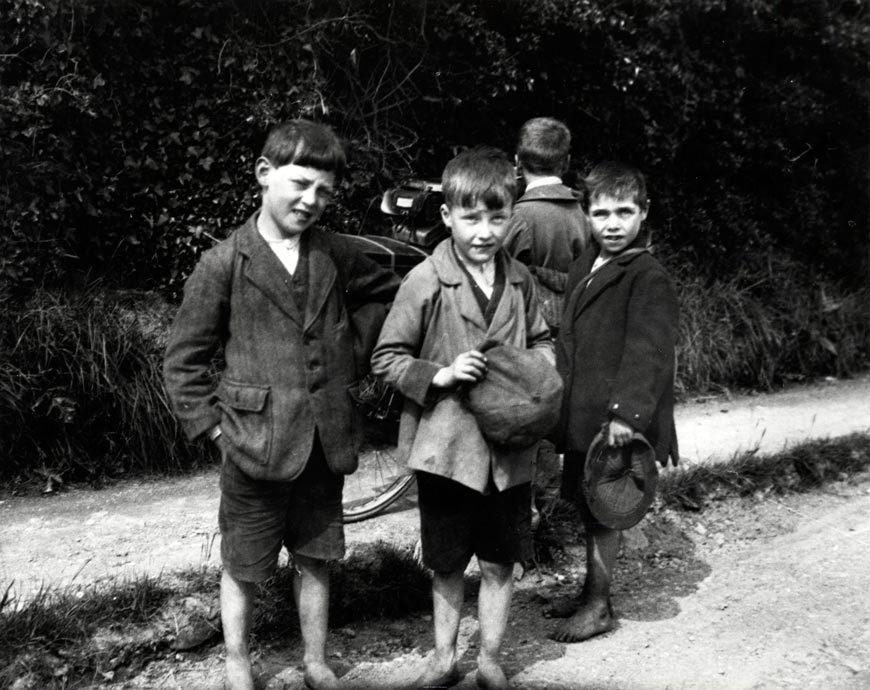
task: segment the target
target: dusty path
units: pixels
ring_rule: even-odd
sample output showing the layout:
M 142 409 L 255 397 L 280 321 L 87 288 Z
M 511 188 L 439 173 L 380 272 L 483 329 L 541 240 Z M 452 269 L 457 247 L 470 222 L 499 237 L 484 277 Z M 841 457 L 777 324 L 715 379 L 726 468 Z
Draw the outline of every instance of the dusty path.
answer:
M 644 522 L 634 557 L 627 560 L 648 570 L 625 573 L 618 605 L 621 627 L 613 634 L 578 645 L 561 645 L 545 640 L 551 622 L 541 617 L 541 600 L 566 589 L 564 577 L 525 577 L 519 584 L 507 648 L 515 683 L 521 688 L 857 688 L 870 687 L 870 597 L 867 592 L 870 545 L 870 480 L 863 476 L 823 493 L 778 500 L 750 500 L 713 508 L 700 515 L 666 513 Z M 124 482 L 102 491 L 80 490 L 38 498 L 0 497 L 0 589 L 13 580 L 15 593 L 25 598 L 42 583 L 82 587 L 102 579 L 174 570 L 217 561 L 216 542 L 217 478 L 213 471 L 196 477 L 150 482 Z M 738 452 L 756 449 L 767 454 L 806 439 L 870 431 L 870 375 L 856 379 L 796 387 L 784 393 L 708 400 L 678 407 L 678 431 L 685 463 L 726 461 Z M 419 665 L 422 654 L 431 646 L 430 622 L 423 618 L 401 622 L 402 634 L 421 641 L 420 646 L 375 665 L 364 639 L 396 636 L 396 630 L 357 630 L 353 636 L 334 635 L 343 660 L 355 666 L 345 677 L 350 687 L 395 686 Z M 376 540 L 411 545 L 416 538 L 417 518 L 412 499 L 391 514 L 347 529 L 351 548 Z M 220 662 L 214 655 L 167 673 L 165 682 L 151 676 L 136 688 L 219 688 Z M 286 659 L 271 659 L 269 690 L 301 687 L 293 648 Z M 463 623 L 463 644 L 470 650 L 462 664 L 472 670 L 476 623 L 470 609 Z M 665 531 L 682 539 L 657 548 L 656 537 L 668 522 L 674 523 Z M 459 688 L 474 687 L 472 672 Z M 648 577 L 663 579 L 650 588 Z

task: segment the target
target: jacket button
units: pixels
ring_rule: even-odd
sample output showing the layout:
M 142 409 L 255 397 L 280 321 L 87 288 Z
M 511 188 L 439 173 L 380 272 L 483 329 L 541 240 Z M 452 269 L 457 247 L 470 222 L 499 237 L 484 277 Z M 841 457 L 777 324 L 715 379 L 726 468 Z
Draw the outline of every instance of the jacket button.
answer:
M 619 404 L 618 403 L 614 403 L 612 407 L 612 409 L 616 410 L 617 409 L 619 408 Z

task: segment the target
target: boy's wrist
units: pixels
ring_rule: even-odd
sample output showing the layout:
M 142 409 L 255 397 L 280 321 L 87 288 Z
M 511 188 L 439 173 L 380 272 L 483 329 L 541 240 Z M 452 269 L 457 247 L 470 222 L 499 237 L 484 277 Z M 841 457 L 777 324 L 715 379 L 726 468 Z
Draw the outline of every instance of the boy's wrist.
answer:
M 446 388 L 452 386 L 454 382 L 452 374 L 452 367 L 443 367 L 436 373 L 432 380 L 432 386 L 439 388 Z

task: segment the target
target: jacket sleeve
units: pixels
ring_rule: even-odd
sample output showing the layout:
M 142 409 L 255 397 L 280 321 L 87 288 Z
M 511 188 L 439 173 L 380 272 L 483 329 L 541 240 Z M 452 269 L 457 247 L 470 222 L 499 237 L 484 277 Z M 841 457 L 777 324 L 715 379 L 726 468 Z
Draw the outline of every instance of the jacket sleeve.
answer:
M 540 307 L 540 301 L 537 295 L 537 286 L 529 273 L 522 286 L 526 315 L 526 337 L 528 349 L 539 349 L 555 367 L 555 361 L 554 344 L 548 327 Z
M 640 274 L 633 285 L 627 309 L 625 345 L 609 403 L 609 412 L 642 433 L 647 430 L 655 414 L 658 404 L 667 388 L 673 385 L 678 319 L 678 302 L 674 285 L 662 269 Z
M 527 222 L 520 213 L 515 211 L 511 217 L 509 223 L 505 241 L 503 246 L 509 255 L 527 265 L 531 262 L 531 258 L 532 240 L 531 229 Z
M 221 246 L 205 253 L 185 284 L 183 301 L 175 317 L 170 333 L 163 364 L 164 382 L 172 407 L 189 439 L 195 439 L 220 422 L 220 414 L 214 405 L 216 382 L 211 372 L 213 359 L 225 340 L 229 313 L 229 297 L 231 277 L 231 259 Z
M 432 379 L 443 365 L 420 357 L 428 325 L 436 308 L 440 289 L 437 278 L 425 262 L 411 271 L 402 283 L 385 321 L 373 353 L 371 363 L 373 373 L 411 400 L 422 406 L 426 404 Z
M 354 348 L 357 375 L 361 377 L 368 372 L 372 352 L 381 327 L 386 316 L 388 304 L 393 301 L 400 282 L 399 277 L 393 272 L 382 267 L 359 251 L 351 250 L 344 257 L 345 266 L 340 269 L 346 276 L 346 282 L 344 286 L 344 298 L 353 328 L 355 341 Z

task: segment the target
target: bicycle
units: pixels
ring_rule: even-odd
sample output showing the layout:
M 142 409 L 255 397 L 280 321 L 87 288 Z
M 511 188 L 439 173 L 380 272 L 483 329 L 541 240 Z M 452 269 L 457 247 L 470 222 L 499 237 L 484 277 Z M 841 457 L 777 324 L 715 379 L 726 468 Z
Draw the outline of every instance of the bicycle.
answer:
M 402 398 L 398 392 L 369 375 L 350 393 L 365 422 L 367 442 L 361 455 L 359 470 L 345 478 L 343 521 L 347 524 L 364 521 L 382 514 L 412 490 L 415 475 L 408 473 L 398 455 L 396 446 Z M 443 198 L 440 182 L 412 178 L 384 192 L 380 200 L 380 210 L 385 223 L 370 223 L 368 217 L 372 204 L 367 211 L 356 235 L 348 235 L 362 252 L 383 266 L 403 275 L 428 256 L 438 243 L 448 236 L 448 231 L 441 221 L 440 208 Z M 361 231 L 365 228 L 373 231 L 365 234 Z

